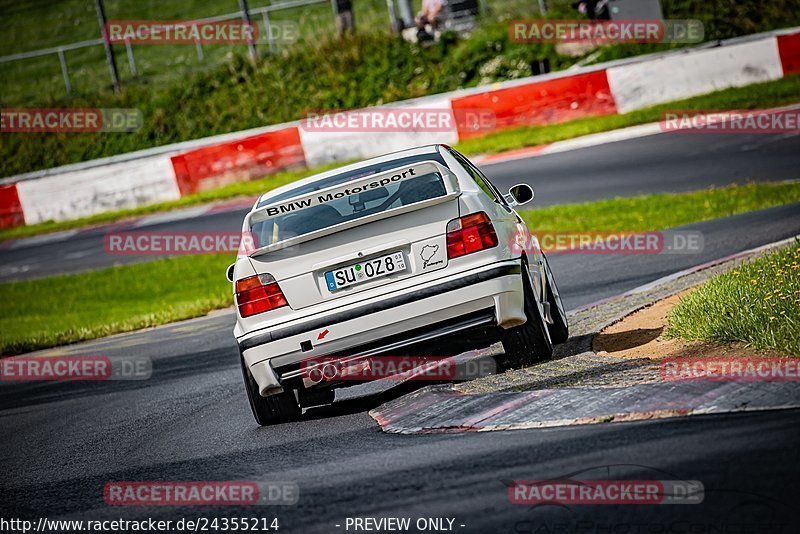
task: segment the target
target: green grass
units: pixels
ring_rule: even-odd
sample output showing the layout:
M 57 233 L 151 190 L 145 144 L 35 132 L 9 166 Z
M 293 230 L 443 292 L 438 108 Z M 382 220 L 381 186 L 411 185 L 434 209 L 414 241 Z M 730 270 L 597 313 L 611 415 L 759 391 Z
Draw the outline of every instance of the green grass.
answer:
M 209 311 L 225 307 L 232 303 L 231 285 L 225 280 L 225 269 L 233 260 L 231 253 L 215 255 L 186 256 L 106 269 L 74 275 L 66 275 L 30 281 L 0 284 L 0 300 L 3 304 L 0 314 L 0 354 L 9 355 L 91 339 L 203 315 Z
M 225 280 L 224 270 L 233 259 L 232 253 L 174 258 L 133 265 L 115 267 L 92 272 L 19 282 L 0 284 L 0 300 L 4 303 L 0 311 L 0 354 L 9 355 L 85 340 L 202 315 L 213 309 L 222 308 L 231 304 L 230 284 Z M 800 183 L 748 185 L 673 195 L 654 195 L 551 207 L 521 212 L 531 229 L 573 231 L 588 230 L 654 230 L 800 200 Z
M 0 45 L 0 56 L 56 46 L 100 37 L 93 1 L 83 0 L 0 0 L 0 31 L 4 37 Z M 705 2 L 701 0 L 662 0 L 663 11 L 666 18 L 695 18 L 705 22 L 707 39 L 723 38 L 800 24 L 800 7 L 797 0 L 773 0 L 769 2 Z M 134 48 L 139 77 L 134 78 L 123 46 L 115 46 L 120 74 L 126 84 L 163 83 L 181 79 L 193 72 L 212 69 L 225 63 L 227 54 L 245 54 L 242 45 L 204 45 L 205 60 L 200 61 L 193 46 L 180 45 L 164 46 L 141 45 Z M 237 0 L 110 0 L 105 2 L 108 20 L 182 20 L 214 16 L 239 11 Z M 41 97 L 55 98 L 64 95 L 65 90 L 56 55 L 0 65 L 0 77 L 5 80 L 2 97 L 17 103 Z M 109 91 L 109 77 L 102 47 L 96 47 L 66 52 L 74 90 L 76 94 L 101 93 Z M 307 44 L 329 39 L 335 32 L 330 2 L 315 4 L 271 13 L 272 22 L 292 21 L 298 24 L 302 41 Z M 390 19 L 384 0 L 361 0 L 353 5 L 358 33 L 388 33 Z M 494 0 L 488 3 L 491 11 L 482 17 L 490 21 L 539 16 L 537 3 L 526 0 Z M 603 48 L 597 60 L 602 61 L 653 50 L 652 45 L 623 45 Z M 579 15 L 570 7 L 572 0 L 550 0 L 550 18 L 574 18 Z M 256 8 L 276 3 L 269 0 L 249 0 L 250 8 Z M 420 8 L 421 0 L 413 0 L 414 12 Z M 269 48 L 263 44 L 259 49 L 265 55 Z
M 501 151 L 553 142 L 574 137 L 658 120 L 665 109 L 744 109 L 765 108 L 800 101 L 800 76 L 793 76 L 776 81 L 739 88 L 734 88 L 628 114 L 584 119 L 551 126 L 515 129 L 496 133 L 477 139 L 461 142 L 456 148 L 468 155 Z M 256 196 L 274 188 L 315 173 L 341 166 L 345 162 L 339 162 L 308 170 L 286 171 L 254 181 L 230 184 L 217 189 L 187 196 L 175 201 L 170 201 L 124 210 L 108 212 L 84 218 L 67 221 L 42 223 L 34 225 L 0 229 L 0 241 L 32 236 L 52 232 L 117 221 L 127 218 L 243 196 Z
M 561 124 L 535 127 L 520 127 L 465 141 L 457 145 L 458 150 L 467 153 L 493 153 L 550 143 L 561 140 L 636 125 L 660 121 L 665 111 L 716 110 L 735 109 L 740 110 L 765 108 L 800 102 L 800 74 L 778 80 L 738 88 L 732 88 L 700 96 L 647 108 L 625 114 L 582 119 Z
M 775 206 L 800 201 L 800 182 L 782 183 L 752 183 L 679 194 L 656 194 L 637 197 L 619 198 L 582 203 L 558 205 L 539 209 L 525 210 L 520 213 L 530 229 L 546 231 L 653 231 Z
M 668 319 L 667 335 L 674 338 L 715 342 L 743 342 L 756 349 L 763 350 L 774 350 L 800 356 L 800 268 L 800 241 L 796 241 L 793 245 L 765 256 L 735 269 L 717 276 L 682 299 L 672 311 Z
M 0 0 L 0 30 L 6 38 L 0 44 L 0 56 L 100 38 L 94 4 L 85 0 L 34 1 Z M 204 44 L 203 49 L 204 58 L 200 60 L 194 45 L 132 45 L 138 75 L 134 76 L 125 46 L 113 45 L 120 77 L 126 87 L 149 86 L 149 92 L 160 93 L 169 85 L 185 85 L 186 78 L 197 73 L 226 72 L 232 56 L 247 57 L 247 48 L 240 44 Z M 286 21 L 295 24 L 296 42 L 278 41 L 275 54 L 265 42 L 256 45 L 263 62 L 273 69 L 280 67 L 291 69 L 291 63 L 282 62 L 280 56 L 291 55 L 297 49 L 314 60 L 325 61 L 325 55 L 316 51 L 324 47 L 327 54 L 353 55 L 349 47 L 335 47 L 335 24 L 330 2 L 324 1 L 314 4 L 271 12 L 270 21 L 277 26 Z M 0 64 L 0 77 L 7 81 L 0 90 L 0 100 L 6 105 L 68 99 L 57 55 L 42 57 Z M 106 2 L 107 20 L 183 20 L 221 15 L 239 11 L 238 0 L 116 0 Z M 111 93 L 110 78 L 103 48 L 98 45 L 65 52 L 74 98 L 86 96 L 103 98 Z M 390 38 L 390 20 L 386 3 L 382 0 L 361 0 L 354 6 L 357 31 L 362 36 Z M 493 3 L 493 12 L 482 17 L 481 22 L 490 24 L 511 16 L 529 18 L 537 14 L 539 8 L 523 0 L 498 0 Z M 250 0 L 251 9 L 277 3 L 266 0 Z M 257 14 L 253 20 L 263 35 L 263 17 Z M 378 52 L 389 52 L 386 40 L 379 40 Z M 421 52 L 407 45 L 408 57 Z M 54 31 L 40 31 L 44 26 Z M 415 1 L 418 9 L 422 1 Z
M 99 28 L 93 1 L 79 0 L 40 1 L 0 0 L 0 30 L 5 37 L 0 44 L 0 56 L 7 55 L 99 38 Z M 225 63 L 227 54 L 246 55 L 245 45 L 203 44 L 204 59 L 200 60 L 194 45 L 134 45 L 133 50 L 138 76 L 134 77 L 123 45 L 114 45 L 120 76 L 125 84 L 161 84 L 178 80 L 193 72 L 207 71 Z M 184 20 L 217 16 L 239 11 L 237 0 L 114 0 L 105 2 L 107 20 Z M 3 99 L 18 102 L 47 98 L 62 98 L 66 92 L 57 55 L 0 64 L 0 76 L 9 81 L 3 88 Z M 103 48 L 98 46 L 65 52 L 74 94 L 104 93 L 110 91 L 110 77 Z M 289 21 L 297 24 L 300 39 L 304 41 L 328 39 L 336 33 L 330 2 L 323 1 L 315 4 L 273 12 L 270 17 L 273 24 Z M 387 31 L 389 18 L 385 3 L 381 0 L 361 0 L 357 7 L 357 22 L 363 28 Z M 249 5 L 252 9 L 276 3 L 265 0 L 250 0 Z M 261 54 L 267 55 L 270 47 L 266 43 L 257 45 Z M 253 19 L 263 34 L 263 19 L 259 16 Z M 278 42 L 279 49 L 290 47 L 291 43 Z

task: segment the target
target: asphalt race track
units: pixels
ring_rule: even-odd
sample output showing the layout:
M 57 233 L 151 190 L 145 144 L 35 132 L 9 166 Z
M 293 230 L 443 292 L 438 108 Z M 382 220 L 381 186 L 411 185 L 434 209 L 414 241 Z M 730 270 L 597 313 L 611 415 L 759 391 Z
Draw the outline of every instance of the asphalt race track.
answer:
M 521 180 L 533 186 L 536 192 L 536 205 L 540 206 L 570 202 L 581 202 L 607 198 L 664 192 L 682 192 L 735 183 L 743 184 L 749 181 L 767 181 L 796 180 L 799 174 L 798 155 L 800 148 L 800 135 L 796 134 L 765 135 L 761 134 L 715 134 L 663 133 L 655 135 L 543 156 L 533 159 L 515 160 L 486 167 L 486 173 L 501 190 L 510 187 Z
M 0 479 L 0 515 L 30 517 L 101 519 L 125 518 L 278 517 L 282 532 L 344 532 L 347 516 L 454 517 L 453 531 L 474 533 L 639 532 L 795 532 L 797 521 L 792 502 L 800 490 L 799 433 L 800 411 L 793 410 L 504 432 L 402 436 L 382 433 L 366 411 L 405 392 L 401 390 L 339 402 L 332 407 L 308 411 L 301 422 L 257 428 L 247 405 L 232 334 L 232 311 L 221 311 L 208 317 L 49 351 L 61 355 L 133 355 L 153 358 L 153 377 L 143 382 L 0 383 L 0 446 L 3 452 L 3 475 Z M 798 137 L 704 136 L 702 145 L 692 137 L 659 135 L 610 145 L 489 166 L 486 172 L 503 188 L 528 175 L 537 192 L 537 205 L 661 191 L 681 191 L 734 182 L 797 178 L 800 162 Z M 696 254 L 664 254 L 645 256 L 562 255 L 550 259 L 568 308 L 575 308 L 625 291 L 686 268 L 778 240 L 800 234 L 800 204 L 687 226 L 704 234 L 704 249 Z M 528 506 L 510 504 L 505 485 L 510 480 L 566 479 L 583 474 L 596 478 L 699 480 L 706 489 L 702 504 L 634 506 Z M 109 480 L 250 480 L 295 482 L 301 490 L 298 504 L 284 507 L 108 507 L 103 502 L 103 487 Z M 102 252 L 102 237 L 87 235 L 62 243 L 3 252 L 3 268 L 26 260 L 36 267 L 23 273 L 25 277 L 77 271 L 112 263 Z M 164 225 L 171 230 L 239 229 L 241 211 Z M 90 254 L 61 262 L 60 258 L 80 250 Z M 4 270 L 3 279 L 18 278 Z
M 483 166 L 485 171 L 499 189 L 505 190 L 517 183 L 524 182 L 534 186 L 536 194 L 532 206 L 540 206 L 660 192 L 680 192 L 749 181 L 771 181 L 800 179 L 800 136 L 787 134 L 705 135 L 665 133 L 565 152 L 504 162 Z M 152 256 L 107 255 L 104 251 L 104 231 L 79 233 L 67 240 L 8 250 L 0 249 L 0 281 L 26 279 L 73 272 L 131 262 L 152 260 Z M 207 214 L 199 217 L 147 226 L 136 231 L 214 232 L 239 231 L 247 209 Z

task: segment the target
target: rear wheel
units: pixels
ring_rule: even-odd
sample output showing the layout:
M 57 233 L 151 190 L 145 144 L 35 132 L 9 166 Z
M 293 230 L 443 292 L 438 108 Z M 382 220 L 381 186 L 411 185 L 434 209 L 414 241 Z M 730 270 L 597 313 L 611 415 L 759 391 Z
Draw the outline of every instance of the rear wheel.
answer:
M 505 354 L 498 362 L 498 366 L 503 370 L 521 366 L 552 358 L 553 348 L 547 326 L 537 303 L 526 263 L 523 261 L 522 275 L 524 298 L 524 307 L 527 320 L 524 324 L 504 331 L 501 336 Z
M 553 344 L 558 344 L 566 342 L 569 337 L 569 330 L 566 312 L 553 275 L 546 257 L 543 255 L 543 262 L 546 284 L 546 293 L 549 306 L 550 315 L 553 322 L 548 324 L 548 328 L 551 340 Z
M 263 426 L 296 420 L 301 414 L 301 409 L 296 399 L 292 389 L 285 388 L 282 393 L 265 397 L 260 395 L 258 386 L 244 362 L 244 358 L 240 357 L 240 361 L 248 398 L 252 412 L 257 423 Z

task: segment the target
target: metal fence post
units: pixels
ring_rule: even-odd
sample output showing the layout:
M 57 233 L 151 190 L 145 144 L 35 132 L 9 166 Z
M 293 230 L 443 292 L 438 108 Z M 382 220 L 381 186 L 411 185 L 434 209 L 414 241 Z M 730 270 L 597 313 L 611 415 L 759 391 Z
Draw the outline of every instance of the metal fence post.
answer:
M 138 73 L 133 53 L 132 46 L 130 40 L 126 40 L 125 43 L 126 51 L 130 66 L 131 70 L 133 76 L 138 76 Z
M 106 29 L 106 17 L 103 4 L 103 0 L 95 0 L 95 4 L 102 37 L 103 37 L 103 43 L 111 75 L 113 85 L 115 90 L 119 90 L 120 82 L 115 58 L 113 48 L 109 40 Z
M 57 53 L 59 58 L 62 74 L 63 75 L 66 88 L 67 95 L 71 95 L 71 84 L 70 80 L 66 61 L 64 53 L 62 49 L 59 49 Z
M 247 0 L 239 0 L 239 3 L 242 14 L 242 20 L 247 24 L 252 26 L 249 11 Z M 253 42 L 249 42 L 248 45 L 249 54 L 252 62 L 255 64 L 258 59 L 258 55 L 255 43 Z
M 273 38 L 268 11 L 263 11 L 263 23 L 267 38 L 269 47 L 270 53 L 275 53 L 275 44 Z
M 201 63 L 204 59 L 204 55 L 202 46 L 201 41 L 197 40 L 195 42 L 198 59 Z
M 411 5 L 409 0 L 398 0 L 399 13 L 403 28 L 409 28 L 415 26 L 415 19 Z
M 539 7 L 541 15 L 546 15 L 548 10 L 548 8 L 546 0 L 538 0 Z
M 400 28 L 397 16 L 394 0 L 386 0 L 387 7 L 389 15 L 391 27 L 393 32 L 399 32 Z

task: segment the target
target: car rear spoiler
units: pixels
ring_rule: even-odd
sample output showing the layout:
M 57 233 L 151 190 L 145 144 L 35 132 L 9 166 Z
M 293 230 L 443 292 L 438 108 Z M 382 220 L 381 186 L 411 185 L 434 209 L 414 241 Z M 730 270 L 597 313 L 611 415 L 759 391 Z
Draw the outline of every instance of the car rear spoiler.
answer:
M 444 184 L 446 195 L 387 210 L 273 243 L 247 252 L 248 257 L 256 257 L 277 250 L 285 249 L 291 246 L 361 225 L 445 202 L 457 197 L 460 193 L 457 177 L 450 169 L 437 161 L 427 160 L 402 166 L 323 189 L 262 206 L 250 212 L 245 219 L 243 232 L 250 232 L 253 224 L 284 214 L 299 211 L 316 206 L 323 205 L 332 200 L 361 193 L 368 190 L 435 172 L 440 174 Z

